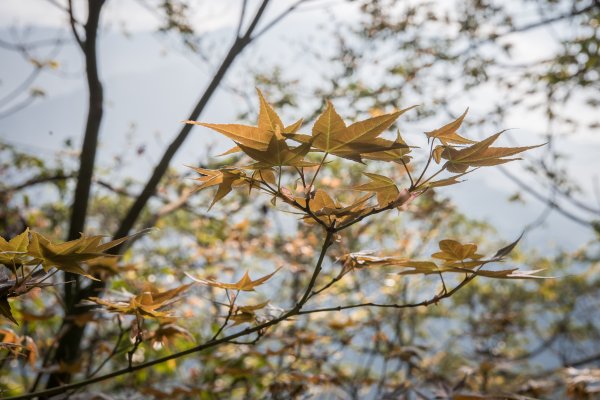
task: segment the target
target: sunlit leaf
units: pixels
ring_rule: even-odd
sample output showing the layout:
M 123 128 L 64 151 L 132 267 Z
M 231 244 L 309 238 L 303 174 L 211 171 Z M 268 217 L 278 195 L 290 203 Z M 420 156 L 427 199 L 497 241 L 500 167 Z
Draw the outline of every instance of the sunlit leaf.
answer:
M 218 186 L 217 191 L 209 207 L 209 211 L 216 202 L 222 199 L 228 194 L 229 194 L 234 186 L 238 186 L 246 183 L 245 176 L 245 172 L 235 168 L 225 168 L 218 170 L 212 170 L 194 167 L 190 167 L 200 174 L 201 174 L 201 177 L 194 179 L 202 183 L 195 190 L 200 190 L 214 186 Z
M 447 263 L 457 261 L 462 261 L 466 259 L 471 259 L 475 260 L 483 257 L 483 255 L 476 253 L 477 249 L 477 245 L 472 243 L 466 244 L 462 244 L 458 241 L 446 239 L 439 242 L 439 247 L 441 251 L 431 255 L 434 258 L 440 259 Z
M 470 146 L 459 150 L 452 147 L 446 147 L 441 154 L 442 158 L 448 160 L 445 164 L 445 168 L 450 172 L 463 173 L 470 167 L 493 166 L 520 159 L 518 158 L 505 158 L 542 145 L 519 147 L 490 147 L 498 137 L 504 132 L 499 132 L 484 140 L 476 143 Z
M 468 107 L 463 114 L 455 120 L 449 123 L 438 129 L 428 132 L 426 132 L 426 136 L 431 139 L 438 139 L 441 143 L 445 145 L 454 144 L 471 144 L 476 142 L 465 138 L 457 134 L 457 131 L 460 127 L 468 111 Z
M 386 176 L 372 173 L 363 173 L 372 180 L 371 182 L 354 187 L 353 190 L 372 192 L 376 194 L 379 207 L 384 207 L 397 199 L 400 192 L 394 181 Z
M 243 276 L 238 282 L 232 283 L 225 283 L 219 282 L 212 280 L 208 280 L 194 277 L 186 273 L 188 277 L 195 281 L 209 286 L 232 290 L 245 291 L 254 291 L 254 288 L 263 284 L 279 271 L 283 267 L 279 267 L 273 272 L 255 280 L 251 279 L 247 270 Z

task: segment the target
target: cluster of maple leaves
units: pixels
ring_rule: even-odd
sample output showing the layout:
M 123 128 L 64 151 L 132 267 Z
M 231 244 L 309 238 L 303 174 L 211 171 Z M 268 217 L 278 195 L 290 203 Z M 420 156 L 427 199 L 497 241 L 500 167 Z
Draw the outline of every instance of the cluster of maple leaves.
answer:
M 385 209 L 397 208 L 429 188 L 452 185 L 461 182 L 457 179 L 478 167 L 502 164 L 518 159 L 509 157 L 538 146 L 518 147 L 491 147 L 503 132 L 497 133 L 481 141 L 470 140 L 457 133 L 467 112 L 443 127 L 425 133 L 432 142 L 428 161 L 420 176 L 414 180 L 408 167 L 412 147 L 405 142 L 398 132 L 394 141 L 381 137 L 399 117 L 415 106 L 386 114 L 373 117 L 347 125 L 330 102 L 314 123 L 311 135 L 298 133 L 303 123 L 302 118 L 287 127 L 259 90 L 260 108 L 257 126 L 234 124 L 216 124 L 191 121 L 185 122 L 210 128 L 233 140 L 236 146 L 223 154 L 242 152 L 253 161 L 240 166 L 230 166 L 215 170 L 193 168 L 200 174 L 198 190 L 217 185 L 217 191 L 210 207 L 226 196 L 235 187 L 257 188 L 271 195 L 274 203 L 278 198 L 304 213 L 304 219 L 326 226 L 348 226 L 355 221 Z M 348 205 L 343 205 L 324 191 L 315 187 L 316 175 L 325 167 L 329 156 L 338 157 L 364 164 L 371 161 L 400 163 L 406 170 L 411 182 L 410 187 L 402 189 L 389 177 L 369 172 L 364 173 L 371 181 L 350 189 L 368 193 Z M 297 172 L 302 194 L 298 195 L 280 184 L 284 168 Z M 423 178 L 431 160 L 441 165 L 439 170 L 427 179 Z M 306 158 L 312 153 L 322 154 L 320 162 Z M 442 179 L 432 180 L 445 170 L 452 175 Z M 308 181 L 308 171 L 316 168 L 312 178 Z M 377 199 L 375 205 L 370 201 L 373 196 Z

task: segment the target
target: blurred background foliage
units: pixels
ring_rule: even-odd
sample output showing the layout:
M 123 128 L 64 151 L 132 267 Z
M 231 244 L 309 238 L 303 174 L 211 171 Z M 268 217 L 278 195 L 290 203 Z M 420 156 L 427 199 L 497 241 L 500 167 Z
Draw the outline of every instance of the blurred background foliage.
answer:
M 135 36 L 125 25 L 115 28 L 115 8 L 153 15 L 157 33 L 166 51 L 183 53 L 197 64 L 204 83 L 193 92 L 211 99 L 207 70 L 219 90 L 229 93 L 236 102 L 228 105 L 241 121 L 256 120 L 254 86 L 260 87 L 285 116 L 317 116 L 329 98 L 346 117 L 360 118 L 413 104 L 421 104 L 398 128 L 416 136 L 444 122 L 455 118 L 471 105 L 464 129 L 474 137 L 525 124 L 531 134 L 541 135 L 549 145 L 525 159 L 518 168 L 499 168 L 516 201 L 530 201 L 539 212 L 525 220 L 514 219 L 512 233 L 543 236 L 548 216 L 558 214 L 586 231 L 587 239 L 574 248 L 529 245 L 517 248 L 511 263 L 547 269 L 556 279 L 532 282 L 477 279 L 450 298 L 425 308 L 366 308 L 298 317 L 266 332 L 256 343 L 229 344 L 77 391 L 70 398 L 273 398 L 404 398 L 408 399 L 547 398 L 593 399 L 600 395 L 600 288 L 599 269 L 600 199 L 596 164 L 574 172 L 571 164 L 579 155 L 563 144 L 569 134 L 597 148 L 600 61 L 599 52 L 600 3 L 596 0 L 317 1 L 285 2 L 230 1 L 222 7 L 236 10 L 232 22 L 212 31 L 203 26 L 219 21 L 220 8 L 203 2 L 141 0 L 125 6 L 109 0 L 103 7 L 112 7 L 97 26 L 100 46 L 105 30 Z M 108 297 L 174 288 L 188 282 L 185 273 L 234 282 L 246 268 L 259 277 L 281 265 L 286 268 L 267 285 L 246 298 L 251 304 L 269 300 L 269 305 L 230 330 L 265 320 L 292 305 L 309 278 L 321 240 L 316 229 L 277 211 L 267 198 L 250 198 L 240 190 L 207 212 L 212 193 L 192 193 L 191 173 L 169 159 L 165 170 L 129 229 L 157 228 L 128 247 L 117 265 L 88 266 L 109 284 L 102 291 Z M 43 292 L 34 290 L 10 304 L 19 327 L 0 319 L 0 389 L 3 397 L 48 385 L 48 375 L 77 380 L 126 366 L 133 319 L 95 309 L 74 312 L 56 275 L 57 286 Z M 81 134 L 52 154 L 38 152 L 34 140 L 27 147 L 9 140 L 11 125 L 0 124 L 0 177 L 0 236 L 9 239 L 29 227 L 57 240 L 68 238 L 80 158 Z M 343 234 L 325 262 L 324 277 L 335 277 L 342 254 L 370 249 L 388 249 L 415 258 L 431 252 L 441 238 L 454 237 L 478 243 L 488 252 L 516 238 L 500 236 L 491 223 L 471 217 L 469 209 L 457 208 L 447 194 L 457 188 L 431 190 L 401 214 L 377 216 Z M 69 18 L 70 2 L 34 0 L 63 14 L 57 35 L 28 40 L 27 27 L 11 22 L 0 39 L 1 51 L 19 54 L 28 70 L 22 82 L 1 69 L 0 118 L 8 119 L 53 96 L 37 84 L 45 74 L 56 74 L 63 79 L 85 79 L 85 71 L 60 62 L 60 52 L 90 38 L 88 2 L 73 2 L 73 18 Z M 113 235 L 121 228 L 159 158 L 152 155 L 149 171 L 131 172 L 130 161 L 146 157 L 149 135 L 137 133 L 134 125 L 119 147 L 105 141 L 103 160 L 93 169 L 85 232 Z M 224 295 L 212 287 L 193 287 L 174 305 L 175 321 L 145 320 L 143 340 L 133 354 L 135 362 L 153 359 L 210 339 L 225 319 Z M 321 306 L 370 301 L 398 304 L 427 299 L 439 288 L 438 278 L 405 278 L 383 268 L 364 268 L 347 275 L 318 299 Z M 358 184 L 361 172 L 350 163 L 337 162 L 321 182 L 330 191 Z M 267 40 L 273 26 L 283 30 L 294 15 L 319 15 L 319 26 L 303 29 L 277 46 Z M 214 168 L 228 164 L 232 156 L 219 157 L 204 135 L 203 144 L 185 164 Z M 72 325 L 84 331 L 75 356 L 58 359 L 56 350 Z M 509 145 L 533 144 L 540 138 L 507 132 Z M 556 223 L 550 226 L 566 238 L 571 234 Z M 389 168 L 379 173 L 401 176 L 401 169 Z M 70 118 L 73 111 L 66 109 L 54 118 Z M 216 121 L 217 117 L 202 112 L 201 120 Z M 222 66 L 236 61 L 230 72 Z M 19 8 L 9 1 L 3 9 Z M 185 108 L 178 120 L 189 117 Z M 105 117 L 115 110 L 105 106 Z M 101 82 L 110 91 L 111 81 Z

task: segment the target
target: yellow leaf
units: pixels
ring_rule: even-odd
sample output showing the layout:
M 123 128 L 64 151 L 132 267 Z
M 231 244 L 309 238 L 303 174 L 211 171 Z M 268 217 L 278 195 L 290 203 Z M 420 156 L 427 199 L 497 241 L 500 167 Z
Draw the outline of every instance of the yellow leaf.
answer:
M 294 148 L 290 148 L 285 141 L 285 137 L 281 136 L 280 129 L 277 127 L 272 137 L 266 150 L 259 150 L 239 144 L 239 147 L 249 156 L 259 163 L 253 166 L 256 168 L 264 168 L 274 166 L 311 166 L 315 164 L 307 162 L 304 158 L 311 147 L 311 143 L 302 144 Z
M 476 253 L 477 245 L 470 243 L 464 245 L 454 240 L 445 239 L 439 242 L 439 247 L 441 251 L 436 253 L 432 254 L 433 258 L 441 259 L 447 262 L 461 261 L 467 259 L 479 259 L 484 256 Z
M 261 309 L 262 309 L 269 304 L 269 303 L 268 299 L 267 301 L 253 305 L 249 305 L 239 306 L 235 307 L 240 311 L 246 313 L 252 313 Z
M 317 119 L 312 129 L 312 135 L 314 139 L 314 146 L 327 152 L 331 149 L 334 144 L 334 138 L 337 133 L 345 129 L 346 125 L 340 115 L 336 111 L 332 103 L 328 101 L 326 108 L 323 112 Z

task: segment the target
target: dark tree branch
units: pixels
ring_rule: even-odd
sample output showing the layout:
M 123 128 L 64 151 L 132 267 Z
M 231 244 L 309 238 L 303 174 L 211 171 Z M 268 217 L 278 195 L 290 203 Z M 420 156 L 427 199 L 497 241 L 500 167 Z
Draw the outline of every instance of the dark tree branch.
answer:
M 66 180 L 74 178 L 77 175 L 73 174 L 66 175 L 64 174 L 56 174 L 58 175 L 46 176 L 38 176 L 16 185 L 5 188 L 0 188 L 0 193 L 14 192 L 22 190 L 26 188 L 40 184 Z

